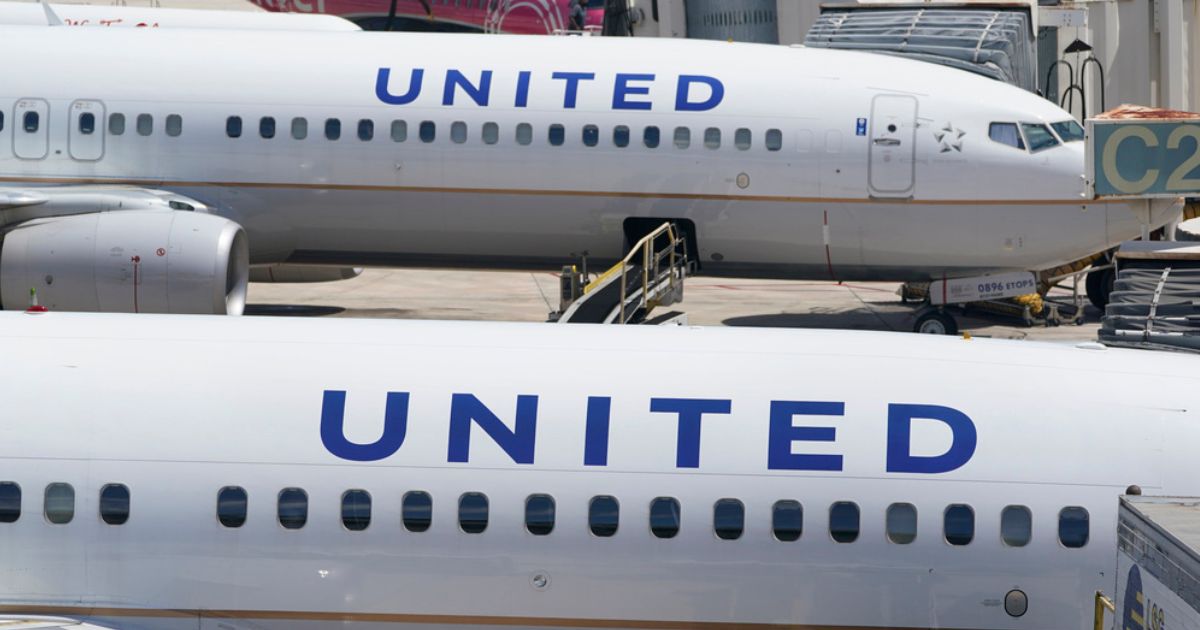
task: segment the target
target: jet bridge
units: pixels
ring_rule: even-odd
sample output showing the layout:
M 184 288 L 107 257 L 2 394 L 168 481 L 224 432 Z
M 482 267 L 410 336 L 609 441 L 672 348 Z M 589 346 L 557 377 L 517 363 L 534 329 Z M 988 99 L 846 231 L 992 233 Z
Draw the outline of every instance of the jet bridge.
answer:
M 552 313 L 550 319 L 559 323 L 591 323 L 614 324 L 660 323 L 679 322 L 679 316 L 666 318 L 661 321 L 648 319 L 651 311 L 660 306 L 669 306 L 682 300 L 684 280 L 687 274 L 686 236 L 672 223 L 666 222 L 637 242 L 622 260 L 588 283 L 587 272 L 573 266 L 565 269 L 562 276 L 563 293 L 559 311 Z

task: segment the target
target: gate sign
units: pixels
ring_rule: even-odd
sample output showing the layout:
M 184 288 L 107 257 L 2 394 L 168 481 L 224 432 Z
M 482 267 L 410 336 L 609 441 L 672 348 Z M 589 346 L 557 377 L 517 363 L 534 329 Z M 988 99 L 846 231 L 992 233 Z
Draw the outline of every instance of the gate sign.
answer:
M 1088 141 L 1087 173 L 1094 197 L 1165 197 L 1200 196 L 1200 119 L 1167 120 L 1123 119 L 1095 119 L 1087 121 Z

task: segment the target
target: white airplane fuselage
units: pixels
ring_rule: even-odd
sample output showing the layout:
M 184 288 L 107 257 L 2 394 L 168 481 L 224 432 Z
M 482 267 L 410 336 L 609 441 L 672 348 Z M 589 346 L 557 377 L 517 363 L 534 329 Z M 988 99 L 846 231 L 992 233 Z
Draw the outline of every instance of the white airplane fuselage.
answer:
M 50 315 L 0 314 L 6 410 L 0 456 L 0 529 L 0 614 L 85 618 L 114 628 L 385 628 L 486 627 L 643 628 L 1090 628 L 1094 591 L 1113 592 L 1117 497 L 1133 484 L 1149 495 L 1200 495 L 1197 357 L 1154 352 L 876 333 L 150 316 Z M 116 483 L 128 490 L 128 520 L 114 525 L 101 520 L 99 493 Z M 745 509 L 739 536 L 725 540 L 714 533 L 714 506 L 727 498 Z M 537 536 L 526 526 L 526 501 L 538 494 L 554 500 L 553 530 Z M 218 521 L 218 494 L 229 486 L 244 490 L 248 510 L 238 526 Z M 612 497 L 620 508 L 614 535 L 594 534 L 589 506 L 596 497 Z M 286 528 L 276 512 L 285 489 L 303 490 L 307 499 L 304 526 Z M 651 504 L 660 497 L 677 501 L 678 529 L 668 538 L 652 533 Z M 350 490 L 364 490 L 371 502 L 366 528 L 345 525 L 341 503 Z M 773 525 L 780 500 L 803 508 L 799 538 L 783 541 Z M 487 497 L 484 531 L 468 534 L 458 511 L 463 495 Z M 403 504 L 416 491 L 433 500 L 427 530 L 412 531 Z M 851 503 L 860 515 L 852 542 L 831 533 L 831 511 Z M 1068 545 L 1059 520 L 1065 509 L 1088 516 L 1084 545 Z M 916 510 L 915 538 L 896 538 L 888 513 L 898 503 Z M 1023 530 L 1000 526 L 1009 506 L 1030 516 Z M 973 516 L 968 539 L 951 540 L 947 527 L 961 527 L 964 508 Z M 1005 611 L 1013 591 L 1025 593 L 1027 610 Z M 21 487 L 20 514 L 13 518 L 8 483 Z
M 1100 251 L 1139 234 L 1142 220 L 1160 226 L 1179 208 L 1171 202 L 1121 202 L 1085 200 L 1083 142 L 1068 142 L 1033 153 L 988 139 L 991 122 L 1046 124 L 1071 120 L 1061 108 L 1020 89 L 957 70 L 888 56 L 839 51 L 694 41 L 413 34 L 172 31 L 168 33 L 15 27 L 0 31 L 0 48 L 22 61 L 0 67 L 0 108 L 9 118 L 0 134 L 0 187 L 110 184 L 169 190 L 198 200 L 247 229 L 252 263 L 548 267 L 586 252 L 599 261 L 614 260 L 640 229 L 630 219 L 685 221 L 704 273 L 801 278 L 913 279 L 1048 267 Z M 97 120 L 123 113 L 127 129 L 117 136 L 103 123 L 87 136 L 79 132 L 79 116 L 90 111 Z M 44 121 L 31 133 L 21 124 L 30 110 Z M 326 139 L 328 119 L 340 121 L 340 139 Z M 167 116 L 183 121 L 178 136 L 165 133 Z M 226 134 L 231 115 L 241 118 L 241 137 Z M 645 146 L 646 127 L 658 128 L 658 147 Z M 273 118 L 274 138 L 262 138 L 263 117 Z M 358 138 L 360 121 L 371 121 L 372 139 Z M 304 140 L 292 137 L 293 121 L 304 121 Z M 392 138 L 394 120 L 404 123 L 403 142 Z M 144 113 L 152 117 L 143 136 L 135 122 Z M 550 143 L 560 124 L 562 146 Z M 517 141 L 527 124 L 529 144 Z

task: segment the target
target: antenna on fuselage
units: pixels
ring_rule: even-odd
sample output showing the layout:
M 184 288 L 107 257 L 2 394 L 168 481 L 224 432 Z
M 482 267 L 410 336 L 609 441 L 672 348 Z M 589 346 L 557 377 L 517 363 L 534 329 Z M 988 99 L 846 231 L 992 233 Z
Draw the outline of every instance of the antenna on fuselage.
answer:
M 62 26 L 65 24 L 55 12 L 46 0 L 39 0 L 39 1 L 43 8 L 47 19 L 47 26 Z

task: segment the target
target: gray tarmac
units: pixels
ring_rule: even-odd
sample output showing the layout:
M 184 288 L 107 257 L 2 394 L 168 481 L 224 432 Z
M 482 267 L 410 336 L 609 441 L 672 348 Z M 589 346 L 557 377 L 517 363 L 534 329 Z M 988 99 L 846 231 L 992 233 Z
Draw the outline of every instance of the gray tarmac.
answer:
M 358 278 L 339 282 L 308 284 L 255 284 L 250 285 L 248 315 L 519 321 L 543 323 L 558 304 L 558 278 L 556 273 L 398 269 L 368 269 Z M 749 326 L 894 331 L 909 332 L 914 322 L 914 306 L 902 304 L 897 293 L 899 283 L 848 283 L 711 278 L 698 276 L 686 280 L 684 300 L 670 309 L 686 312 L 689 324 L 711 326 Z M 1095 340 L 1101 312 L 1087 305 L 1083 325 L 1039 326 L 1027 327 L 1020 320 L 970 309 L 956 313 L 962 329 L 975 336 L 1072 342 Z M 1071 298 L 1068 290 L 1056 289 L 1050 297 L 1068 304 Z

